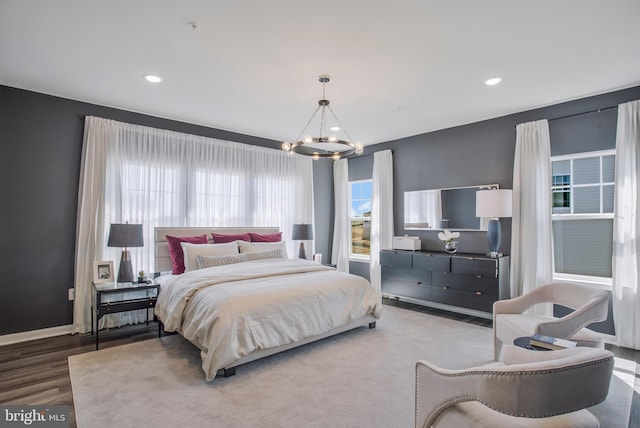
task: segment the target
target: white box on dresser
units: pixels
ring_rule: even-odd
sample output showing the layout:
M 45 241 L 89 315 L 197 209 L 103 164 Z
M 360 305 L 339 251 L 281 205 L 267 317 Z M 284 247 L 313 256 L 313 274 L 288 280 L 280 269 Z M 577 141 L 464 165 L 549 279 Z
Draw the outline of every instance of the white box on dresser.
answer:
M 392 244 L 393 249 L 402 250 L 407 250 L 416 251 L 421 249 L 421 241 L 418 237 L 410 236 L 401 236 L 399 237 L 394 237 Z

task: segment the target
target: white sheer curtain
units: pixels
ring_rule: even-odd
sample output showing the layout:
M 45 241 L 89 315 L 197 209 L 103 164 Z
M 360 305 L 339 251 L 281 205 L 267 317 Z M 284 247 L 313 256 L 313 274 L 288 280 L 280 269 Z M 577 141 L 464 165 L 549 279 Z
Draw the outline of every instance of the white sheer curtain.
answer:
M 393 210 L 393 160 L 391 150 L 385 150 L 374 153 L 372 188 L 371 236 L 370 245 L 370 280 L 373 287 L 379 292 L 381 292 L 381 274 L 380 255 L 379 253 L 381 249 L 391 249 L 394 231 Z
M 640 100 L 618 105 L 618 116 L 616 142 L 614 220 L 613 265 L 613 315 L 617 341 L 617 345 L 640 350 L 640 296 L 638 282 L 640 278 L 639 268 L 640 266 L 638 233 L 640 233 L 640 219 L 638 215 L 640 196 L 638 178 L 638 171 L 640 167 Z
M 514 162 L 512 234 L 510 286 L 512 299 L 532 290 L 538 286 L 552 281 L 553 273 L 553 255 L 551 213 L 551 178 L 550 139 L 547 119 L 517 125 L 516 129 L 517 133 Z M 552 315 L 552 306 L 548 304 L 535 306 L 531 312 L 540 315 Z
M 94 260 L 114 260 L 116 266 L 122 249 L 106 247 L 110 223 L 126 222 L 143 224 L 145 247 L 130 249 L 134 270 L 154 271 L 153 229 L 158 226 L 280 226 L 290 256 L 296 255 L 294 243 L 290 241 L 293 223 L 313 223 L 313 180 L 311 159 L 286 154 L 282 151 L 124 123 L 95 117 L 86 117 L 76 237 L 74 332 L 90 331 L 90 286 L 92 279 L 92 264 Z M 103 326 L 113 326 L 146 320 L 144 310 L 104 318 Z
M 332 264 L 336 265 L 336 269 L 343 272 L 349 272 L 349 248 L 351 229 L 350 220 L 348 170 L 348 159 L 341 159 L 334 162 L 333 167 L 334 189 L 334 203 L 335 207 L 334 222 L 334 228 L 331 260 Z
M 410 228 L 439 228 L 442 217 L 441 190 L 437 190 L 405 192 L 404 203 L 404 219 L 405 229 Z

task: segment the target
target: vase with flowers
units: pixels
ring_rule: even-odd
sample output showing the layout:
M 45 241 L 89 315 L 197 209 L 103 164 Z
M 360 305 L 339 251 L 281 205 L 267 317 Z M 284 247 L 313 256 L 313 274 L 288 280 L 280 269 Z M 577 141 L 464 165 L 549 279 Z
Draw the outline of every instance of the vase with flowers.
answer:
M 457 250 L 457 243 L 456 239 L 460 237 L 460 232 L 452 232 L 448 229 L 444 229 L 443 231 L 438 233 L 438 237 L 445 245 L 445 251 L 453 255 Z

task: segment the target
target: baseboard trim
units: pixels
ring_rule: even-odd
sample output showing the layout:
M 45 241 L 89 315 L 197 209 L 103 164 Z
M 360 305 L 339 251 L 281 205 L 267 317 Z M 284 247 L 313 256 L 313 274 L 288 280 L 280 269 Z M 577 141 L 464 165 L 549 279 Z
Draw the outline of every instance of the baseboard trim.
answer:
M 17 333 L 0 335 L 0 346 L 8 345 L 18 343 L 39 339 L 63 335 L 72 333 L 73 325 L 62 326 Z

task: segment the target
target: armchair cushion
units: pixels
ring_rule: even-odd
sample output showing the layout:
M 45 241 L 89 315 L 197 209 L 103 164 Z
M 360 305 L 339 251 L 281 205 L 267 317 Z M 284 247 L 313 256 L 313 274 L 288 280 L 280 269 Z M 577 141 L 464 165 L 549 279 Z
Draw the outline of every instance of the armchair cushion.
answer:
M 432 427 L 486 428 L 507 427 L 532 428 L 585 428 L 600 427 L 599 422 L 597 418 L 587 410 L 582 410 L 568 414 L 558 415 L 546 418 L 531 418 L 510 416 L 491 409 L 478 402 L 469 402 L 457 403 L 441 414 L 433 423 Z

